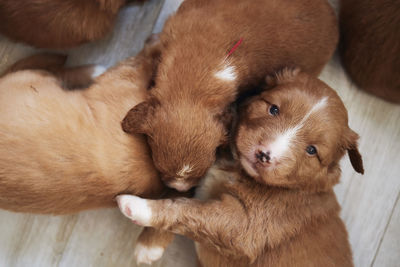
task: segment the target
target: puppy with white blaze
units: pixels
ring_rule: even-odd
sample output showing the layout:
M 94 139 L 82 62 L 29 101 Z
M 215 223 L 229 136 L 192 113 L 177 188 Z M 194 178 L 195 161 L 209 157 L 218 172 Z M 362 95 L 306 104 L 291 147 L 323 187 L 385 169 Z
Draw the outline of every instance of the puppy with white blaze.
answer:
M 258 0 L 185 0 L 175 15 L 168 19 L 161 34 L 160 59 L 155 75 L 154 84 L 147 99 L 129 111 L 123 121 L 122 126 L 125 132 L 133 134 L 138 133 L 146 135 L 151 149 L 154 163 L 166 185 L 182 192 L 196 186 L 215 160 L 217 147 L 226 144 L 228 138 L 227 129 L 230 122 L 227 115 L 231 103 L 235 101 L 238 95 L 262 82 L 266 74 L 272 74 L 284 66 L 298 66 L 311 75 L 318 75 L 335 50 L 338 38 L 337 20 L 334 13 L 327 0 L 294 0 L 290 1 Z
M 117 198 L 122 213 L 139 224 L 187 236 L 198 242 L 196 247 L 200 265 L 205 267 L 260 266 L 286 267 L 293 266 L 353 266 L 351 249 L 345 227 L 339 216 L 340 207 L 333 190 L 334 185 L 338 183 L 341 174 L 339 162 L 347 151 L 353 167 L 359 174 L 364 172 L 362 159 L 357 147 L 358 135 L 348 127 L 348 117 L 346 109 L 336 92 L 320 80 L 297 70 L 285 69 L 273 77 L 268 77 L 267 82 L 271 88 L 247 100 L 240 109 L 235 138 L 237 159 L 218 163 L 213 166 L 205 177 L 197 192 L 200 199 L 189 199 L 185 198 L 156 200 L 148 200 L 130 195 L 122 195 Z

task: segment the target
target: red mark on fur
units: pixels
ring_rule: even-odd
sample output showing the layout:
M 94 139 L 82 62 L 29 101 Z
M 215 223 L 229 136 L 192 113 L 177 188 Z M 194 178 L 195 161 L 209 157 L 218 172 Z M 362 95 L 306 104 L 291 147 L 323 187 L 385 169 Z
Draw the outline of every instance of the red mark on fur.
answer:
M 242 42 L 243 40 L 243 38 L 240 38 L 240 39 L 232 48 L 228 53 L 227 56 L 228 57 L 237 49 Z

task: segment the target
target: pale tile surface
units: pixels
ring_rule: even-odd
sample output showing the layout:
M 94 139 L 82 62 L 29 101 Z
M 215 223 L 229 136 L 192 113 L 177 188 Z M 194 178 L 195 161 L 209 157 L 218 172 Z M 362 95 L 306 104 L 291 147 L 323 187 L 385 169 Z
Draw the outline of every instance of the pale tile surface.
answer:
M 337 196 L 343 207 L 342 216 L 348 228 L 353 249 L 356 267 L 373 266 L 400 266 L 400 155 L 400 105 L 393 105 L 366 94 L 353 86 L 335 57 L 324 70 L 320 77 L 339 92 L 349 112 L 350 126 L 360 134 L 360 151 L 364 158 L 365 176 L 358 175 L 352 169 L 347 157 L 342 161 L 343 171 L 342 183 L 336 187 Z M 132 224 L 115 209 L 90 211 L 68 216 L 40 216 L 0 211 L 0 267 L 24 266 L 79 266 L 136 266 L 133 259 L 134 242 L 141 229 Z M 161 31 L 165 19 L 183 0 L 151 0 L 141 5 L 131 5 L 122 11 L 113 33 L 102 41 L 80 47 L 68 52 L 70 65 L 94 63 L 110 66 L 120 60 L 138 52 L 149 33 Z M 169 247 L 164 257 L 152 266 L 190 267 L 196 265 L 193 244 L 187 239 L 177 238 L 173 245 Z M 0 72 L 17 60 L 35 52 L 32 48 L 7 41 L 4 37 L 0 37 Z M 328 0 L 335 5 L 336 0 Z

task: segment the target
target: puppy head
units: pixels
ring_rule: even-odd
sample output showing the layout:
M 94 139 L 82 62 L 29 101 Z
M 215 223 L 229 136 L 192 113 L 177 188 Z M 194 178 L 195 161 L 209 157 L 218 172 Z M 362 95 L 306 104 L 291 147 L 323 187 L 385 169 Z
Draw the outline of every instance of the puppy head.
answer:
M 340 174 L 339 161 L 347 150 L 352 164 L 355 170 L 360 173 L 364 172 L 361 156 L 357 148 L 358 135 L 348 127 L 348 121 L 347 112 L 341 100 L 334 90 L 321 81 L 304 73 L 300 73 L 298 69 L 293 70 L 285 69 L 274 77 L 267 78 L 267 83 L 275 87 L 274 88 L 250 99 L 244 106 L 239 118 L 239 122 L 236 137 L 236 144 L 241 163 L 246 172 L 259 182 L 271 185 L 294 188 L 304 188 L 314 190 L 327 190 L 339 181 Z
M 146 101 L 136 106 L 128 112 L 122 123 L 123 130 L 128 133 L 138 133 L 145 134 L 152 151 L 152 155 L 155 166 L 160 171 L 163 182 L 168 186 L 176 189 L 179 191 L 186 191 L 197 184 L 215 160 L 216 148 L 226 139 L 225 126 L 222 118 L 224 114 L 214 114 L 208 109 L 198 103 L 188 103 L 184 101 L 167 102 L 163 103 L 153 97 Z

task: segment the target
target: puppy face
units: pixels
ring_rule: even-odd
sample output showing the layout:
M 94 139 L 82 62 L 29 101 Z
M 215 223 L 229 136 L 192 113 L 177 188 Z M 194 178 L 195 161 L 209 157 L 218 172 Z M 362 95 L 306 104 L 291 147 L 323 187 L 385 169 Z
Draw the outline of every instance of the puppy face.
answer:
M 200 179 L 214 162 L 216 149 L 225 138 L 225 127 L 219 116 L 215 115 L 207 109 L 200 105 L 195 103 L 188 104 L 185 102 L 163 103 L 153 98 L 148 101 L 142 103 L 132 109 L 127 115 L 122 123 L 124 131 L 130 133 L 142 133 L 147 135 L 148 142 L 151 148 L 153 160 L 156 167 L 161 173 L 162 180 L 168 186 L 176 189 L 179 191 L 186 191 L 198 184 Z
M 348 127 L 347 112 L 342 102 L 336 93 L 321 81 L 296 70 L 285 70 L 273 78 L 269 78 L 268 82 L 273 84 L 276 88 L 264 92 L 248 101 L 245 105 L 240 115 L 236 138 L 236 144 L 241 163 L 247 173 L 259 182 L 283 187 L 312 188 L 316 190 L 329 188 L 339 181 L 340 171 L 338 163 L 347 149 L 355 171 L 363 173 L 362 159 L 357 149 L 358 135 Z

